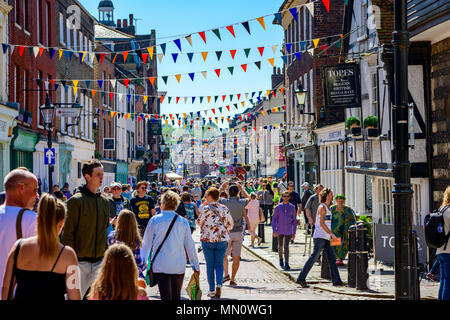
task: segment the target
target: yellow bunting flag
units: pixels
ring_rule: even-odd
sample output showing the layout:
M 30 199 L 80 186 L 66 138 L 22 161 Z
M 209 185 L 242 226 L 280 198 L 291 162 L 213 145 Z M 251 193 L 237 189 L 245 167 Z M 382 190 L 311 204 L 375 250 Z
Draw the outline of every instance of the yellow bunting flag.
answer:
M 59 51 L 59 59 L 60 61 L 63 53 L 63 51 L 61 48 Z
M 269 95 L 271 91 L 272 90 L 268 90 L 267 89 L 266 94 L 268 97 Z
M 261 17 L 256 20 L 260 23 L 264 30 L 266 30 L 265 24 L 264 17 Z
M 206 59 L 206 58 L 208 54 L 208 52 L 201 52 L 201 54 L 204 60 L 205 63 Z
M 84 60 L 86 56 L 86 53 L 88 52 L 83 51 L 82 60 L 83 63 L 84 61 Z
M 148 47 L 147 50 L 150 56 L 150 59 L 153 59 L 154 47 Z
M 186 113 L 183 113 L 183 116 L 185 120 L 186 118 Z
M 181 75 L 182 74 L 178 74 L 174 76 L 176 77 L 177 80 L 179 84 L 180 83 Z
M 111 114 L 111 118 L 114 117 L 114 111 L 111 111 L 110 114 Z
M 148 96 L 144 96 L 144 102 L 146 105 L 148 98 Z
M 265 118 L 265 111 L 263 109 L 262 113 Z
M 74 80 L 72 81 L 75 88 L 76 86 L 77 88 L 79 80 Z
M 318 37 L 317 39 L 313 39 L 314 47 L 317 48 L 317 46 L 320 40 Z
M 76 85 L 75 87 L 73 87 L 74 95 L 75 97 L 78 89 L 78 88 Z
M 272 58 L 268 59 L 269 63 L 273 66 L 272 67 L 274 66 L 274 62 L 275 58 Z

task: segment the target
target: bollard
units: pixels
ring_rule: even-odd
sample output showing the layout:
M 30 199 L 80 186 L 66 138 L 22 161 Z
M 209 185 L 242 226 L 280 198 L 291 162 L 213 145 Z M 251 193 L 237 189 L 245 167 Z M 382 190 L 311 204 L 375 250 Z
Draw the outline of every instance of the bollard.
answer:
M 272 251 L 274 252 L 278 252 L 278 237 L 274 237 L 273 235 L 272 240 Z
M 258 228 L 258 236 L 262 238 L 262 243 L 265 243 L 265 230 L 264 232 L 265 223 L 263 222 L 261 223 L 259 223 Z
M 368 281 L 368 276 L 369 276 L 367 272 L 368 268 L 368 259 L 367 234 L 367 229 L 364 222 L 359 222 L 356 227 L 357 238 L 356 251 L 357 260 L 356 277 L 356 290 L 364 290 L 368 289 L 367 283 Z
M 353 225 L 349 227 L 349 241 L 348 262 L 347 268 L 348 270 L 348 287 L 353 288 L 357 287 L 356 286 L 356 233 L 356 225 Z

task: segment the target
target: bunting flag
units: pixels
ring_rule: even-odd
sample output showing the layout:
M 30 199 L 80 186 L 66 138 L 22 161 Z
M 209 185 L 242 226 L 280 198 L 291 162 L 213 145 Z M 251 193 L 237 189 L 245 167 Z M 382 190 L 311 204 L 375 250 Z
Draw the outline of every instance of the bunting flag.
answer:
M 306 7 L 309 11 L 313 18 L 314 16 L 314 3 L 316 2 L 311 2 L 307 4 L 306 3 Z M 344 0 L 346 1 L 348 0 Z
M 187 41 L 191 46 L 192 48 L 192 36 L 190 35 L 186 36 L 185 38 Z
M 297 52 L 295 53 L 295 57 L 296 57 L 298 61 L 301 61 L 301 52 Z
M 273 54 L 275 54 L 278 47 L 278 45 L 274 45 L 272 46 Z
M 189 75 L 192 81 L 194 81 L 194 77 L 195 73 L 189 73 Z
M 265 31 L 266 29 L 265 24 L 264 17 L 259 17 L 261 18 L 257 18 L 257 20 Z
M 128 55 L 128 51 L 126 51 L 122 53 L 123 57 L 123 62 L 126 63 Z
M 261 61 L 257 61 L 256 63 L 255 61 L 255 65 L 258 67 L 259 71 L 261 68 Z
M 317 39 L 313 39 L 314 48 L 317 48 L 317 46 L 320 40 L 318 37 Z
M 267 60 L 269 61 L 269 62 L 272 66 L 273 68 L 274 64 L 275 58 L 271 58 Z
M 181 44 L 181 43 L 180 39 L 176 39 L 175 41 L 174 39 L 174 42 L 177 46 L 179 48 L 180 52 L 182 51 Z
M 215 69 L 215 71 L 218 77 L 220 78 L 220 69 Z
M 206 44 L 206 36 L 204 31 L 200 32 L 199 33 L 200 37 L 202 38 L 205 44 Z
M 157 54 L 158 58 L 160 65 L 162 61 L 164 55 L 163 54 L 159 54 L 158 55 Z
M 167 84 L 168 76 L 162 76 L 162 78 L 165 84 Z
M 9 45 L 7 44 L 2 43 L 3 53 L 3 54 L 7 54 L 6 53 L 9 47 Z
M 215 29 L 211 31 L 219 38 L 220 41 L 221 39 L 221 37 L 219 29 Z
M 326 43 L 325 45 L 320 46 L 320 49 L 324 52 L 326 53 L 327 47 Z
M 289 9 L 289 11 L 293 17 L 295 21 L 298 21 L 298 18 L 297 7 Z
M 163 54 L 164 55 L 165 55 L 166 47 L 166 43 L 161 43 L 160 46 L 162 50 Z
M 43 47 L 39 47 L 39 56 L 42 56 L 42 54 L 44 50 L 44 48 Z
M 243 22 L 242 24 L 249 34 L 251 35 L 250 28 L 248 20 L 247 22 Z
M 292 43 L 286 43 L 286 48 L 287 52 L 290 52 L 292 45 Z
M 258 47 L 258 51 L 259 51 L 261 56 L 263 56 L 264 48 L 265 47 Z
M 150 77 L 149 80 L 152 86 L 154 86 L 154 85 L 156 78 L 157 77 Z
M 216 53 L 218 61 L 220 61 L 220 58 L 222 54 L 222 51 L 216 51 Z
M 204 78 L 207 79 L 207 71 L 203 71 L 201 72 Z
M 191 53 L 187 53 L 187 55 L 189 59 L 190 62 L 192 62 L 193 57 L 194 53 L 192 51 Z
M 153 47 L 148 47 L 147 50 L 150 56 L 150 59 L 153 60 L 154 47 L 152 46 Z
M 201 54 L 203 58 L 204 62 L 206 62 L 206 57 L 207 59 L 208 52 L 201 52 Z
M 241 66 L 245 73 L 247 70 L 247 64 L 242 64 Z
M 280 11 L 279 13 L 275 13 L 274 15 L 276 20 L 278 20 L 279 24 L 282 25 L 282 14 Z
M 60 61 L 63 53 L 63 51 L 61 48 L 59 51 L 59 59 Z M 19 49 L 19 53 L 20 55 L 20 51 Z
M 233 36 L 235 39 L 235 35 L 233 25 L 229 25 L 231 26 L 227 26 L 226 28 Z
M 326 8 L 328 13 L 329 13 L 330 4 L 330 0 L 322 0 L 323 3 Z
M 234 59 L 236 54 L 237 50 L 233 49 L 234 50 L 230 50 L 230 52 L 232 59 Z
M 172 53 L 172 58 L 173 56 L 174 63 L 176 63 L 178 55 L 178 53 Z
M 207 99 L 208 103 L 210 103 L 211 97 L 212 96 L 208 96 Z
M 178 83 L 180 83 L 181 75 L 182 74 L 179 74 L 175 75 L 175 78 L 177 79 Z
M 123 81 L 127 89 L 130 80 L 128 79 L 124 79 Z
M 112 79 L 111 81 L 110 79 L 112 87 L 115 88 L 116 82 L 117 80 L 116 79 Z
M 312 56 L 314 56 L 314 48 L 310 48 L 312 49 L 308 49 L 307 52 Z
M 248 48 L 244 49 L 244 50 L 246 57 L 247 59 L 249 55 L 251 49 L 249 48 Z
M 161 96 L 160 99 L 160 103 L 162 104 L 165 97 L 166 96 Z M 172 119 L 172 116 L 171 117 Z

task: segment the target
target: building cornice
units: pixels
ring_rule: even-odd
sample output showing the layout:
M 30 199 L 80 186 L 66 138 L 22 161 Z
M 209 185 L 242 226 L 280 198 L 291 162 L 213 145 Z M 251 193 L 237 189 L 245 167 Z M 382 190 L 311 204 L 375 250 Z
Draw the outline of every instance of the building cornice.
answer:
M 13 7 L 7 4 L 4 0 L 0 0 L 0 10 L 6 15 L 11 11 Z

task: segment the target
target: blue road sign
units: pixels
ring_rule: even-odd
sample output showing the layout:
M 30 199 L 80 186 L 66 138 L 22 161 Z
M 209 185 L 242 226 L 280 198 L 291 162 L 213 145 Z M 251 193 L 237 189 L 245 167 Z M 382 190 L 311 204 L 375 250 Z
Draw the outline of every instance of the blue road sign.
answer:
M 45 147 L 44 152 L 45 165 L 55 165 L 55 149 L 53 148 L 50 149 L 46 148 Z

